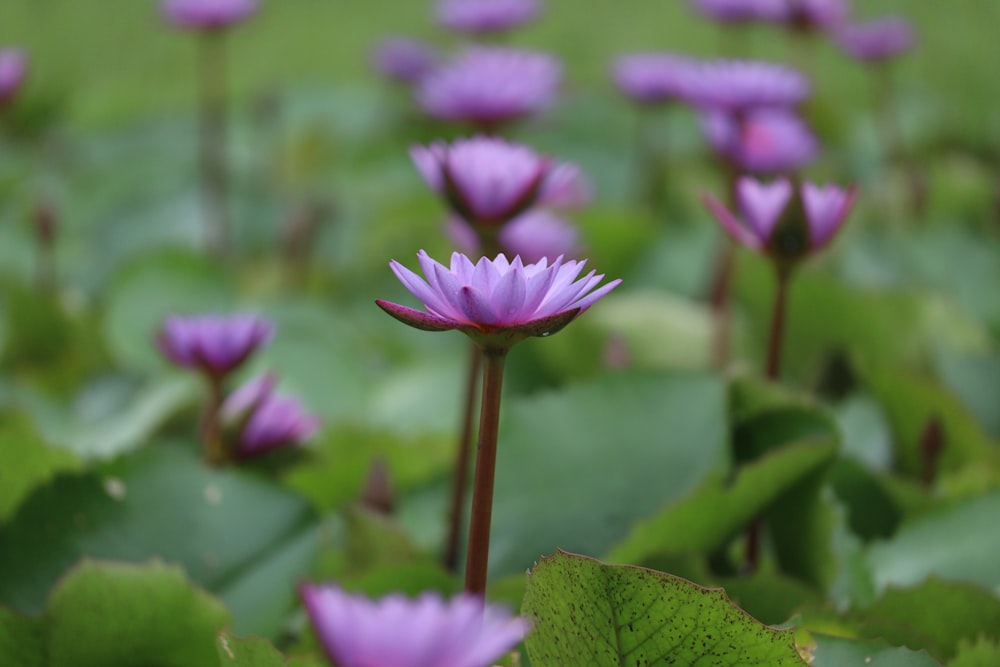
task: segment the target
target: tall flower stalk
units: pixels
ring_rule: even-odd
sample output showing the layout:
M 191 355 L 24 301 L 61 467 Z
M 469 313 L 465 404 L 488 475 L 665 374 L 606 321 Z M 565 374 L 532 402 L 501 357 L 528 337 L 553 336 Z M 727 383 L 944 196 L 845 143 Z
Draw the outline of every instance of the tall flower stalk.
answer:
M 418 255 L 424 278 L 394 261 L 389 265 L 406 288 L 424 304 L 424 311 L 381 300 L 375 301 L 384 311 L 404 323 L 423 330 L 434 331 L 458 330 L 468 335 L 481 351 L 483 362 L 483 378 L 479 436 L 466 567 L 465 590 L 482 595 L 486 586 L 500 407 L 505 359 L 510 348 L 528 337 L 550 335 L 560 330 L 620 283 L 617 279 L 598 287 L 605 276 L 592 271 L 580 278 L 585 262 L 556 260 L 550 264 L 547 260 L 525 265 L 519 258 L 509 261 L 502 253 L 491 259 L 484 257 L 474 264 L 461 253 L 453 253 L 449 268 L 437 263 L 421 251 Z

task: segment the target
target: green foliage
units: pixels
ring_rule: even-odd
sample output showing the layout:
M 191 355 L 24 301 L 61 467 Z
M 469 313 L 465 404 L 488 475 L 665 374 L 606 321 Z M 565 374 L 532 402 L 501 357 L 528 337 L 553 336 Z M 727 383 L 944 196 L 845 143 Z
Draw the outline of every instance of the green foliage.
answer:
M 974 641 L 960 640 L 956 656 L 947 663 L 947 667 L 992 667 L 1000 662 L 1000 642 L 979 637 Z
M 287 667 L 286 659 L 266 640 L 258 637 L 238 638 L 226 632 L 222 632 L 217 637 L 216 644 L 220 667 Z
M 923 651 L 918 651 L 903 647 L 894 647 L 881 640 L 857 641 L 839 637 L 820 635 L 815 635 L 816 645 L 814 654 L 816 665 L 821 666 L 827 665 L 834 666 L 860 665 L 876 667 L 940 667 L 941 663 L 937 662 Z
M 43 619 L 26 616 L 4 606 L 0 606 L 0 664 L 22 667 L 47 667 L 45 652 L 45 625 Z
M 76 469 L 79 463 L 71 453 L 51 447 L 42 440 L 23 416 L 7 413 L 0 416 L 0 458 L 4 463 L 0 470 L 0 525 L 6 522 L 23 499 L 36 487 L 62 472 Z
M 686 664 L 715 660 L 732 664 L 776 667 L 807 664 L 801 657 L 792 632 L 765 627 L 731 603 L 721 590 L 704 588 L 670 575 L 636 567 L 605 565 L 596 560 L 560 552 L 539 562 L 529 575 L 522 613 L 533 622 L 533 630 L 525 642 L 529 658 L 536 667 L 560 667 L 569 663 L 596 667 Z

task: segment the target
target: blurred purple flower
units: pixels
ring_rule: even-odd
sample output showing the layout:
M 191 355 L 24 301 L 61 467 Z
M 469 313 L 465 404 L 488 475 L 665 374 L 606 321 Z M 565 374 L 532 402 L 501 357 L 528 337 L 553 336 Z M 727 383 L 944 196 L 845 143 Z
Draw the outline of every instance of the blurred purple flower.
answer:
M 498 234 L 499 247 L 505 254 L 511 257 L 519 256 L 524 263 L 535 263 L 545 259 L 551 262 L 560 256 L 575 257 L 581 252 L 580 233 L 576 226 L 546 209 L 531 209 L 502 226 Z M 453 216 L 448 219 L 446 231 L 457 249 L 468 255 L 481 254 L 480 239 L 475 229 L 460 218 Z
M 802 184 L 797 194 L 790 180 L 782 178 L 767 184 L 745 176 L 737 182 L 737 199 L 742 219 L 737 218 L 712 196 L 705 197 L 707 206 L 726 232 L 737 242 L 753 250 L 764 253 L 785 264 L 791 264 L 824 247 L 832 238 L 842 225 L 853 206 L 857 193 L 854 187 L 844 189 L 834 185 L 819 186 L 809 183 Z
M 440 58 L 440 54 L 433 46 L 417 40 L 401 37 L 390 37 L 378 43 L 372 53 L 371 64 L 376 71 L 388 78 L 405 84 L 414 84 L 421 79 L 436 66 Z
M 539 0 L 439 0 L 436 9 L 437 20 L 442 26 L 455 31 L 476 34 L 486 34 L 506 31 L 532 21 L 541 11 Z
M 682 98 L 689 85 L 687 79 L 691 74 L 695 61 L 690 58 L 670 53 L 641 53 L 623 55 L 617 59 L 613 69 L 613 79 L 621 92 L 635 101 L 644 104 L 659 104 Z
M 298 400 L 290 396 L 276 395 L 274 389 L 276 381 L 273 375 L 266 374 L 247 382 L 227 397 L 221 408 L 222 421 L 230 431 L 234 431 L 235 451 L 238 456 L 245 458 L 256 456 L 281 447 L 300 444 L 314 435 L 319 427 L 319 418 L 305 412 Z
M 273 336 L 273 325 L 256 316 L 247 314 L 238 314 L 229 316 L 213 315 L 185 317 L 174 315 L 168 316 L 156 337 L 156 342 L 161 352 L 172 362 L 181 367 L 197 369 L 216 379 L 221 378 L 240 365 L 257 349 L 267 344 Z
M 841 25 L 847 18 L 849 14 L 849 8 L 847 0 L 785 0 L 787 7 L 784 22 L 795 29 L 804 31 L 831 30 Z
M 581 203 L 590 193 L 574 165 L 560 165 L 525 146 L 490 137 L 477 136 L 469 139 L 459 139 L 450 144 L 436 142 L 428 146 L 413 146 L 410 152 L 415 165 L 427 184 L 445 197 L 454 212 L 471 224 L 490 225 L 503 224 L 535 205 L 569 205 Z
M 774 22 L 782 20 L 786 14 L 787 10 L 786 0 L 691 0 L 696 10 L 714 20 L 724 23 L 741 23 L 758 21 L 765 22 Z
M 819 147 L 817 140 L 803 119 L 796 113 L 782 109 L 763 109 L 758 111 L 752 111 L 739 118 L 724 112 L 710 110 L 701 114 L 701 126 L 707 140 L 714 151 L 743 172 L 760 173 L 785 173 L 798 170 L 815 160 Z
M 217 30 L 246 19 L 255 13 L 258 8 L 258 0 L 163 0 L 162 11 L 169 21 L 180 27 L 198 30 Z
M 519 617 L 513 617 L 502 607 L 485 604 L 480 597 L 463 593 L 446 602 L 437 593 L 425 593 L 413 599 L 394 593 L 376 601 L 357 595 L 349 595 L 334 585 L 316 586 L 306 584 L 299 589 L 304 605 L 327 657 L 338 667 L 487 667 L 513 648 L 529 631 L 528 622 Z
M 913 47 L 915 40 L 910 24 L 900 17 L 888 17 L 868 22 L 843 26 L 835 32 L 836 39 L 843 51 L 859 60 L 866 61 L 882 61 L 893 57 Z
M 810 93 L 810 84 L 807 78 L 797 70 L 778 64 L 759 61 L 717 60 L 696 64 L 694 73 L 689 78 L 685 97 L 692 104 L 707 109 L 715 109 L 732 113 L 742 113 L 754 108 L 793 106 L 803 101 Z
M 27 57 L 23 50 L 14 48 L 0 49 L 0 106 L 6 105 L 13 99 L 23 83 L 27 70 Z
M 486 129 L 547 109 L 555 102 L 562 75 L 562 65 L 554 58 L 544 53 L 496 47 L 469 47 L 454 60 L 431 71 L 420 82 L 415 91 L 416 100 L 423 110 L 431 116 L 444 120 L 469 122 Z
M 511 263 L 502 253 L 493 260 L 483 256 L 475 265 L 464 255 L 453 252 L 449 269 L 430 258 L 423 250 L 417 256 L 426 280 L 395 261 L 390 262 L 390 267 L 406 288 L 424 304 L 426 312 L 381 300 L 375 302 L 386 312 L 405 324 L 428 331 L 460 330 L 480 344 L 488 347 L 507 348 L 529 336 L 544 336 L 557 332 L 620 283 L 620 278 L 597 288 L 604 276 L 593 271 L 578 279 L 586 261 L 565 261 L 560 257 L 550 264 L 544 259 L 537 263 L 525 265 L 517 256 Z

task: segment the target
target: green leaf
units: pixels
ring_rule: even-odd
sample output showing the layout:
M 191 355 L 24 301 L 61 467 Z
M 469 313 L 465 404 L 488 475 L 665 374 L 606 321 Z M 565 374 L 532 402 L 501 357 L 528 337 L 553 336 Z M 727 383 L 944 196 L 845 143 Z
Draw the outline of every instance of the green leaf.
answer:
M 760 621 L 770 625 L 786 623 L 798 609 L 807 606 L 815 608 L 823 606 L 825 599 L 822 593 L 815 588 L 796 579 L 776 573 L 759 570 L 749 575 L 723 578 L 711 583 L 720 585 L 734 603 Z
M 540 393 L 508 401 L 500 428 L 491 549 L 491 571 L 494 575 L 521 572 L 541 554 L 561 548 L 601 554 L 626 535 L 630 524 L 693 490 L 710 472 L 720 470 L 726 457 L 724 444 L 726 423 L 724 386 L 711 376 L 640 373 L 613 374 L 557 392 Z
M 837 448 L 834 443 L 805 442 L 773 450 L 760 458 L 737 469 L 736 477 L 731 483 L 718 478 L 709 481 L 693 493 L 667 506 L 653 517 L 635 525 L 627 538 L 610 552 L 607 559 L 614 562 L 640 564 L 648 562 L 653 557 L 691 553 L 710 554 L 723 546 L 760 513 L 776 502 L 798 482 L 825 468 L 835 457 Z
M 994 492 L 983 496 L 953 503 L 903 524 L 897 535 L 888 541 L 873 543 L 866 557 L 876 585 L 880 590 L 890 585 L 903 586 L 916 584 L 932 574 L 951 579 L 973 582 L 994 589 L 1000 588 L 1000 560 L 996 556 L 1000 551 L 1000 532 L 983 528 L 993 525 L 1000 514 L 1000 492 Z
M 994 439 L 1000 438 L 1000 411 L 995 409 L 1000 402 L 1000 355 L 980 353 L 963 354 L 942 348 L 935 357 L 935 362 L 937 373 L 941 380 L 964 404 Z
M 133 667 L 137 665 L 157 665 L 161 667 L 217 667 L 218 662 L 214 646 L 216 634 L 228 620 L 228 612 L 222 604 L 190 583 L 180 568 L 155 561 L 144 565 L 100 562 L 85 560 L 65 577 L 53 591 L 46 610 L 49 667 Z
M 981 635 L 997 638 L 1000 631 L 1000 598 L 979 586 L 963 582 L 949 582 L 933 577 L 912 588 L 889 588 L 880 599 L 861 613 L 860 633 L 865 636 L 880 637 L 892 644 L 924 648 L 939 660 L 946 661 L 956 656 L 960 640 L 972 640 Z
M 733 604 L 721 589 L 707 589 L 667 574 L 630 566 L 605 565 L 596 560 L 561 552 L 541 560 L 529 575 L 522 612 L 532 623 L 533 629 L 524 642 L 534 667 L 561 667 L 576 665 L 592 667 L 690 665 L 706 663 L 775 667 L 805 665 L 797 649 L 793 631 L 774 629 L 761 624 Z
M 947 663 L 947 667 L 993 667 L 1000 663 L 1000 643 L 996 640 L 989 640 L 984 637 L 979 637 L 973 642 L 965 640 L 960 641 L 956 656 Z
M 45 652 L 45 627 L 42 619 L 27 616 L 7 607 L 0 606 L 0 664 L 21 667 L 47 667 Z
M 853 665 L 868 667 L 940 667 L 940 663 L 931 658 L 925 651 L 917 651 L 904 647 L 894 647 L 881 640 L 862 641 L 846 638 L 815 634 L 816 647 L 814 664 L 818 667 L 830 666 L 835 667 Z
M 44 483 L 60 472 L 75 470 L 80 464 L 70 452 L 50 447 L 42 441 L 23 417 L 7 413 L 0 416 L 0 460 L 3 464 L 0 468 L 0 526 L 7 521 L 24 498 L 36 487 Z
M 286 662 L 282 654 L 265 639 L 257 637 L 238 638 L 225 631 L 219 634 L 216 640 L 216 645 L 220 667 L 286 667 Z

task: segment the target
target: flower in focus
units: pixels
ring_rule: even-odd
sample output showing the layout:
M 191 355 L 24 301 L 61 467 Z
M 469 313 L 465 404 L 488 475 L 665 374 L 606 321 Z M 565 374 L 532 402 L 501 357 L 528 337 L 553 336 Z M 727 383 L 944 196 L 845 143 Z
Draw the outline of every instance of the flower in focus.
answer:
M 529 631 L 528 621 L 512 616 L 502 607 L 486 604 L 480 597 L 461 593 L 447 602 L 435 593 L 425 593 L 413 599 L 394 593 L 376 601 L 361 596 L 347 594 L 334 585 L 316 586 L 306 584 L 299 588 L 305 608 L 327 657 L 338 667 L 487 667 L 514 647 Z
M 538 0 L 439 0 L 436 9 L 437 20 L 443 27 L 460 32 L 476 34 L 485 34 L 502 32 L 532 21 L 539 13 L 541 8 Z
M 688 102 L 703 108 L 711 108 L 736 113 L 742 113 L 748 110 L 769 107 L 790 107 L 800 103 L 810 95 L 810 83 L 804 75 L 793 69 L 782 65 L 759 61 L 719 60 L 699 63 L 690 77 L 685 96 Z
M 413 84 L 420 80 L 437 65 L 440 56 L 435 48 L 421 41 L 400 37 L 391 37 L 380 42 L 372 52 L 371 62 L 374 69 L 388 78 L 402 83 Z
M 4 106 L 13 99 L 23 83 L 27 69 L 27 58 L 23 50 L 13 48 L 0 50 L 0 106 Z
M 300 444 L 314 435 L 319 426 L 318 418 L 305 412 L 298 400 L 293 397 L 275 394 L 274 389 L 276 381 L 273 375 L 267 374 L 251 380 L 234 391 L 222 404 L 221 415 L 223 423 L 232 434 L 236 455 L 246 458 L 259 455 L 284 446 Z
M 173 315 L 167 317 L 156 337 L 157 346 L 169 360 L 178 366 L 197 369 L 216 379 L 223 377 L 244 362 L 254 351 L 270 342 L 273 335 L 273 325 L 255 315 L 237 314 L 228 316 L 214 315 L 185 317 Z
M 795 171 L 807 165 L 817 157 L 819 143 L 804 121 L 798 114 L 780 109 L 764 109 L 757 111 L 751 111 L 739 118 L 724 112 L 711 110 L 701 114 L 701 125 L 708 142 L 716 153 L 743 172 L 762 173 L 779 173 Z
M 560 165 L 525 146 L 490 137 L 478 136 L 468 139 L 460 139 L 451 143 L 437 142 L 427 146 L 414 146 L 410 152 L 415 165 L 427 184 L 445 197 L 453 211 L 472 225 L 502 225 L 535 205 L 569 205 L 581 203 L 589 194 L 574 165 Z
M 712 19 L 724 23 L 742 23 L 758 21 L 767 22 L 773 22 L 782 20 L 786 14 L 786 0 L 692 0 L 692 4 L 696 10 Z
M 841 48 L 848 54 L 859 60 L 872 62 L 886 60 L 912 48 L 915 40 L 912 30 L 908 22 L 898 17 L 891 17 L 868 22 L 844 26 L 836 31 L 836 39 Z
M 162 11 L 169 21 L 180 27 L 198 30 L 217 30 L 246 19 L 254 14 L 258 8 L 258 0 L 163 0 Z
M 523 262 L 535 263 L 545 259 L 553 261 L 560 256 L 576 257 L 581 250 L 579 229 L 570 222 L 546 209 L 532 209 L 518 216 L 506 224 L 499 230 L 498 239 L 500 249 L 507 255 L 512 257 L 519 256 Z M 450 217 L 447 224 L 447 233 L 457 248 L 466 255 L 481 254 L 482 249 L 480 239 L 474 228 L 460 218 Z
M 418 259 L 426 279 L 395 261 L 390 262 L 390 267 L 406 288 L 424 304 L 426 312 L 381 300 L 375 302 L 385 311 L 405 324 L 428 331 L 460 330 L 486 348 L 508 348 L 530 336 L 546 336 L 560 330 L 620 283 L 620 279 L 598 286 L 605 275 L 591 272 L 579 279 L 586 261 L 565 261 L 560 257 L 550 264 L 544 259 L 534 264 L 524 264 L 518 256 L 511 263 L 502 253 L 493 260 L 483 256 L 475 265 L 463 254 L 453 252 L 450 269 L 431 259 L 424 251 L 419 251 Z
M 554 57 L 538 52 L 496 47 L 471 47 L 449 63 L 436 68 L 421 80 L 415 91 L 416 100 L 423 110 L 431 116 L 444 120 L 469 122 L 486 129 L 547 109 L 555 102 L 562 75 L 562 66 Z
M 613 69 L 613 79 L 621 92 L 635 101 L 644 104 L 659 104 L 682 98 L 688 85 L 687 79 L 692 71 L 694 61 L 689 58 L 670 53 L 642 53 L 625 55 L 618 58 Z
M 737 182 L 737 199 L 742 219 L 738 219 L 713 197 L 706 196 L 707 206 L 726 232 L 737 242 L 751 249 L 769 255 L 782 266 L 789 266 L 825 246 L 839 230 L 853 206 L 857 193 L 854 187 L 843 189 L 834 185 L 819 186 L 809 183 L 802 184 L 797 193 L 791 182 L 783 178 L 767 184 L 745 176 Z

